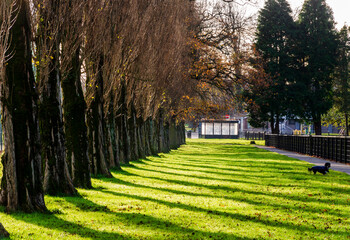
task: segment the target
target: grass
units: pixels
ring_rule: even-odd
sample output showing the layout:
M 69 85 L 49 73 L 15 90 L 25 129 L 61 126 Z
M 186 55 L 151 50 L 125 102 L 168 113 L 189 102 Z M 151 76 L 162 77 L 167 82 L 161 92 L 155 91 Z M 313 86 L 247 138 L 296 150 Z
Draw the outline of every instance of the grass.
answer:
M 3 213 L 5 209 L 0 207 L 0 220 L 10 233 L 13 239 L 350 239 L 350 176 L 342 173 L 331 171 L 329 175 L 309 174 L 307 170 L 310 164 L 256 148 L 243 140 L 190 140 L 188 144 L 168 154 L 162 154 L 158 157 L 151 157 L 124 167 L 122 172 L 112 171 L 114 178 L 99 178 L 93 180 L 94 189 L 90 190 L 79 189 L 80 197 L 57 197 L 45 196 L 46 203 L 52 214 L 34 214 L 16 213 L 9 215 Z

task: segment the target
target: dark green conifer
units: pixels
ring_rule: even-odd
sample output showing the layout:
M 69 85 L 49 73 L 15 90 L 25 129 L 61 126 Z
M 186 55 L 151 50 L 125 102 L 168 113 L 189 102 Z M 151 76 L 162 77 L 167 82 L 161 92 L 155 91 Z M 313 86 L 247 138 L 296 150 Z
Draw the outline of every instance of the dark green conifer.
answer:
M 349 63 L 350 65 L 350 29 L 345 25 L 340 31 L 339 35 L 338 58 L 337 64 L 334 76 L 334 103 L 337 110 L 342 113 L 345 118 L 345 126 L 346 132 L 347 137 L 349 134 L 348 125 L 348 115 L 350 111 L 350 73 L 349 75 L 350 68 Z
M 336 63 L 336 57 L 337 45 L 335 25 L 332 11 L 325 0 L 305 0 L 299 18 L 300 35 L 298 40 L 299 44 L 297 53 L 300 65 L 299 71 L 300 75 L 298 79 L 303 86 L 305 93 L 303 97 L 304 107 L 303 105 L 302 117 L 308 120 L 312 120 L 314 125 L 316 134 L 321 136 L 321 115 L 327 112 L 332 107 L 332 81 L 331 74 L 333 73 Z
M 269 119 L 273 133 L 279 134 L 279 121 L 281 117 L 286 115 L 289 106 L 288 103 L 290 98 L 288 95 L 289 91 L 288 86 L 293 80 L 292 67 L 292 57 L 291 53 L 293 42 L 293 38 L 295 30 L 295 25 L 291 13 L 290 6 L 286 0 L 267 0 L 264 7 L 259 13 L 258 23 L 256 35 L 256 48 L 265 63 L 264 71 L 273 79 L 272 83 L 266 93 L 274 93 L 268 95 L 264 94 L 263 99 L 263 105 L 268 106 L 267 108 Z M 256 97 L 261 98 L 261 93 Z M 266 116 L 266 113 L 261 113 Z M 259 101 L 257 98 L 255 101 Z

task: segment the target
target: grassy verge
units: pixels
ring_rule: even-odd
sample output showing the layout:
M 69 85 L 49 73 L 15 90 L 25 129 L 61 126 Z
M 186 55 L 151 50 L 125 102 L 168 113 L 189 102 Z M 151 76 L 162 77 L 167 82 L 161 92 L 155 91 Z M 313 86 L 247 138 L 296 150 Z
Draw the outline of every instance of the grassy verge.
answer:
M 145 159 L 124 167 L 122 172 L 112 171 L 114 179 L 101 178 L 93 180 L 94 190 L 78 190 L 82 197 L 46 197 L 47 206 L 54 213 L 50 214 L 31 214 L 17 213 L 9 215 L 3 213 L 5 208 L 0 208 L 0 220 L 14 239 L 350 239 L 350 179 L 348 175 L 332 171 L 326 176 L 308 174 L 307 168 L 310 164 L 253 147 L 243 140 L 190 140 L 188 144 L 171 153 Z

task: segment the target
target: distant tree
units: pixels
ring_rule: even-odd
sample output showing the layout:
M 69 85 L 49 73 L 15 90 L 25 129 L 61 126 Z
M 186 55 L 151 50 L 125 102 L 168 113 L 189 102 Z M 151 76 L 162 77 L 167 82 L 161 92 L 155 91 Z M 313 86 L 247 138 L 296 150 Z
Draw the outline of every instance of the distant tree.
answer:
M 300 32 L 298 42 L 298 46 L 296 54 L 298 57 L 300 65 L 298 70 L 299 72 L 298 80 L 305 92 L 303 99 L 304 104 L 302 113 L 300 113 L 305 120 L 312 120 L 317 135 L 321 135 L 321 116 L 329 110 L 332 106 L 332 80 L 331 76 L 336 65 L 337 38 L 336 33 L 332 10 L 330 9 L 325 0 L 306 0 L 299 15 L 299 22 Z
M 245 9 L 235 1 L 225 2 L 201 1 L 202 5 L 198 5 L 197 13 L 192 26 L 192 37 L 189 42 L 191 49 L 191 62 L 188 72 L 190 81 L 186 84 L 187 88 L 179 98 L 181 107 L 177 110 L 177 115 L 191 120 L 205 116 L 212 118 L 220 117 L 234 109 L 242 109 L 242 102 L 240 96 L 242 89 L 242 82 L 245 77 L 242 69 L 245 61 L 244 57 L 247 44 L 247 40 L 251 30 L 253 17 L 244 14 Z
M 322 115 L 322 125 L 326 126 L 330 126 L 331 125 L 335 127 L 341 128 L 345 130 L 346 130 L 346 119 L 344 113 L 340 112 L 338 107 L 335 105 L 333 105 L 333 106 L 326 114 Z M 346 131 L 343 133 L 346 134 Z
M 339 42 L 337 58 L 337 63 L 333 77 L 334 81 L 333 85 L 334 97 L 334 105 L 332 109 L 323 117 L 324 122 L 344 127 L 345 129 L 345 135 L 348 136 L 349 134 L 348 126 L 349 126 L 348 120 L 350 109 L 350 32 L 349 28 L 345 25 L 339 32 Z
M 265 61 L 257 51 L 254 48 L 249 59 L 249 65 L 250 67 L 247 71 L 248 79 L 244 85 L 243 97 L 246 103 L 246 109 L 248 113 L 249 118 L 248 119 L 249 123 L 254 127 L 259 128 L 265 126 L 267 121 L 269 122 L 272 130 L 272 133 L 276 133 L 275 127 L 280 124 L 275 122 L 275 115 L 270 105 L 271 97 L 275 94 L 272 86 L 277 83 L 275 83 L 273 78 L 265 71 L 266 67 Z
M 260 10 L 258 20 L 255 47 L 264 61 L 264 71 L 269 75 L 273 82 L 265 90 L 271 94 L 264 94 L 264 98 L 259 98 L 261 102 L 259 103 L 265 106 L 265 110 L 261 112 L 261 114 L 268 114 L 264 111 L 268 110 L 269 120 L 274 134 L 279 134 L 279 122 L 281 117 L 286 115 L 288 108 L 292 107 L 289 94 L 288 85 L 293 82 L 293 71 L 291 67 L 292 63 L 292 44 L 294 36 L 295 26 L 291 13 L 290 6 L 286 0 L 267 0 L 264 7 Z

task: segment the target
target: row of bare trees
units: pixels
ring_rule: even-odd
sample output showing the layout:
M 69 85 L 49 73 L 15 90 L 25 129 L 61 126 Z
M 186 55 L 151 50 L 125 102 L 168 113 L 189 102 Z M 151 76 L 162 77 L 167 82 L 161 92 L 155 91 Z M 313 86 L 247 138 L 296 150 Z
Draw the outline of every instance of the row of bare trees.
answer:
M 91 176 L 112 177 L 111 168 L 120 169 L 122 164 L 162 152 L 167 152 L 178 147 L 185 142 L 184 120 L 194 116 L 203 116 L 208 113 L 216 113 L 231 106 L 237 100 L 233 96 L 239 93 L 241 81 L 245 78 L 244 63 L 244 33 L 250 30 L 245 24 L 252 19 L 242 17 L 234 6 L 234 1 L 209 8 L 190 0 L 128 0 L 122 1 L 102 0 L 1 0 L 0 5 L 0 66 L 2 121 L 4 132 L 5 151 L 2 157 L 2 176 L 0 194 L 0 204 L 6 206 L 8 211 L 46 211 L 44 194 L 58 194 L 73 195 L 77 193 L 76 188 L 92 188 Z
M 189 41 L 191 37 L 194 23 L 194 2 L 186 0 L 163 1 L 159 0 L 130 0 L 126 1 L 92 0 L 83 1 L 75 0 L 6 0 L 0 2 L 0 53 L 2 120 L 4 131 L 5 152 L 2 157 L 2 174 L 0 198 L 0 204 L 6 206 L 8 211 L 46 211 L 44 193 L 54 195 L 61 194 L 76 195 L 76 187 L 91 188 L 91 175 L 100 175 L 111 178 L 110 168 L 120 168 L 121 164 L 125 164 L 143 157 L 176 148 L 185 142 L 183 116 L 181 112 L 183 96 L 191 94 L 192 88 L 188 75 L 188 67 L 191 60 L 191 49 Z

